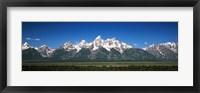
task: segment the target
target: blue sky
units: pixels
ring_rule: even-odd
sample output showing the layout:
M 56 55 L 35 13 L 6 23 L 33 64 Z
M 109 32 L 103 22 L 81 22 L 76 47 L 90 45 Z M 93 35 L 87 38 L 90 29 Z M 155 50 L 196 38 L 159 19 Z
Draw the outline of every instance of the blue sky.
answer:
M 89 42 L 93 41 L 99 34 L 104 40 L 108 38 L 115 38 L 128 44 L 138 48 L 143 48 L 148 46 L 152 44 L 155 44 L 169 42 L 178 42 L 178 22 L 22 22 L 22 43 L 27 42 L 31 45 L 37 47 L 38 47 L 44 44 L 52 48 L 57 48 L 62 45 L 66 42 L 69 41 L 75 44 L 81 41 L 81 40 L 85 40 Z

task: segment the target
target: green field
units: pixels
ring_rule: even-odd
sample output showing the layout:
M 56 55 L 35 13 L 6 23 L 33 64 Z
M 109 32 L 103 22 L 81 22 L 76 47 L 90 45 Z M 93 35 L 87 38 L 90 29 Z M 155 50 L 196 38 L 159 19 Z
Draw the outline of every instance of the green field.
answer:
M 23 61 L 22 64 L 23 65 L 22 68 L 23 71 L 178 71 L 178 63 L 176 62 L 144 62 L 146 61 L 140 62 L 62 62 L 44 61 Z

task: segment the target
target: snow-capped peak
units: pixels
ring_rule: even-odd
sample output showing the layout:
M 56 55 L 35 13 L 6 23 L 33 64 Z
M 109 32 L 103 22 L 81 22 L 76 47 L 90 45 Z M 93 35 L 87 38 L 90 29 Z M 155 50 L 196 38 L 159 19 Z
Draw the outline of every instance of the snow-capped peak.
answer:
M 100 35 L 98 36 L 97 36 L 95 40 L 97 40 L 102 39 Z
M 40 54 L 44 57 L 50 57 L 55 49 L 52 49 L 46 45 L 43 45 L 41 46 L 37 49 Z
M 91 43 L 94 43 L 92 44 L 93 46 L 93 50 L 97 50 L 99 47 L 103 47 L 104 43 L 104 40 L 102 39 L 100 35 L 98 36 L 97 36 L 95 40 Z
M 44 44 L 44 45 L 41 46 L 37 49 L 49 49 L 47 50 L 51 49 L 51 48 Z
M 166 42 L 168 43 L 163 43 L 160 45 L 167 46 L 165 47 L 171 50 L 176 53 L 179 51 L 177 50 L 178 44 L 174 42 Z
M 152 54 L 157 57 L 162 59 L 173 60 L 177 60 L 178 56 L 178 44 L 174 42 L 165 42 L 167 43 L 153 44 L 148 47 L 144 48 L 143 49 L 151 54 Z
M 44 44 L 45 45 L 40 46 L 40 48 L 44 48 L 42 47 L 46 48 L 48 46 Z
M 65 44 L 64 42 L 64 46 L 70 46 L 74 45 L 70 42 L 66 42 Z
M 86 43 L 86 41 L 84 40 L 80 40 L 82 41 L 78 44 L 83 45 L 87 44 Z
M 22 45 L 27 46 L 28 46 L 30 45 L 26 42 Z
M 116 40 L 115 36 L 114 38 L 110 39 L 113 41 Z
M 92 43 L 93 49 L 91 50 L 96 50 L 101 47 L 105 48 L 106 50 L 110 51 L 110 49 L 114 48 L 115 49 L 121 53 L 124 52 L 122 51 L 128 48 L 132 48 L 132 46 L 125 44 L 127 43 L 121 42 L 115 38 L 108 38 L 105 40 L 102 39 L 100 35 L 96 37 L 96 38 Z
M 91 46 L 92 45 L 88 43 L 84 40 L 81 41 L 81 42 L 74 46 L 76 49 L 78 53 L 82 48 L 90 48 Z
M 68 51 L 73 50 L 75 49 L 74 45 L 70 42 L 66 42 L 63 46 L 64 49 Z
M 22 50 L 26 50 L 27 49 L 32 48 L 32 46 L 30 46 L 26 41 L 22 46 Z
M 134 48 L 133 47 L 125 43 L 120 41 L 115 38 L 108 38 L 105 40 L 104 41 L 100 35 L 96 37 L 93 42 L 88 43 L 84 40 L 80 40 L 82 41 L 75 45 L 71 44 L 73 43 L 67 42 L 65 43 L 63 47 L 65 50 L 70 51 L 76 49 L 76 52 L 78 52 L 83 48 L 90 48 L 92 52 L 93 51 L 94 51 L 100 48 L 104 48 L 109 51 L 111 51 L 109 50 L 113 48 L 115 49 L 121 53 L 126 49 L 130 48 Z
M 142 49 L 147 50 L 155 50 L 159 51 L 164 48 L 168 49 L 174 52 L 174 53 L 178 53 L 178 43 L 172 42 L 165 42 L 167 43 L 153 44 L 148 47 Z M 161 54 L 163 54 L 162 52 Z
M 124 52 L 122 51 L 128 48 L 134 48 L 132 46 L 125 44 L 127 43 L 121 42 L 115 38 L 109 39 L 111 38 L 109 38 L 105 40 L 104 45 L 103 47 L 109 51 L 110 51 L 110 49 L 114 48 L 115 49 L 121 53 Z

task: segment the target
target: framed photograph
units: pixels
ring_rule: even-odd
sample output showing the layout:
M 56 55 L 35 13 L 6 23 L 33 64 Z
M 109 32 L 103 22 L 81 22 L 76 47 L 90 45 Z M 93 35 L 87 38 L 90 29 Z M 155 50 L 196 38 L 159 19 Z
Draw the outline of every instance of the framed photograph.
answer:
M 52 0 L 42 1 L 38 0 L 34 1 L 15 0 L 9 1 L 1 1 L 1 36 L 0 46 L 1 51 L 0 64 L 1 68 L 0 75 L 1 92 L 9 93 L 14 92 L 26 93 L 33 92 L 53 92 L 57 93 L 62 92 L 116 92 L 127 92 L 144 93 L 155 92 L 164 93 L 168 92 L 177 93 L 199 93 L 199 53 L 199 37 L 199 18 L 200 4 L 199 0 L 171 0 L 167 1 L 163 0 L 124 0 L 126 1 L 118 0 L 114 1 L 110 0 L 96 1 L 98 0 Z

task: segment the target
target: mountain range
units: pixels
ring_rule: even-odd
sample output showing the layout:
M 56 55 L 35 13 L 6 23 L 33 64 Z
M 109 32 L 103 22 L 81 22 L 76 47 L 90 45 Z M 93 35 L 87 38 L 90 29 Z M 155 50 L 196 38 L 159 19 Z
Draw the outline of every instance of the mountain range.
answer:
M 105 40 L 102 39 L 101 36 L 97 36 L 92 42 L 88 43 L 84 40 L 80 41 L 78 44 L 74 45 L 70 42 L 67 42 L 58 48 L 54 49 L 52 49 L 46 45 L 43 45 L 37 48 L 30 45 L 26 42 L 22 45 L 22 60 L 50 60 L 69 61 L 177 61 L 178 59 L 178 44 L 173 42 L 170 42 L 158 44 L 154 44 L 142 49 L 138 48 L 134 48 L 134 47 L 118 40 L 115 38 L 108 38 Z

